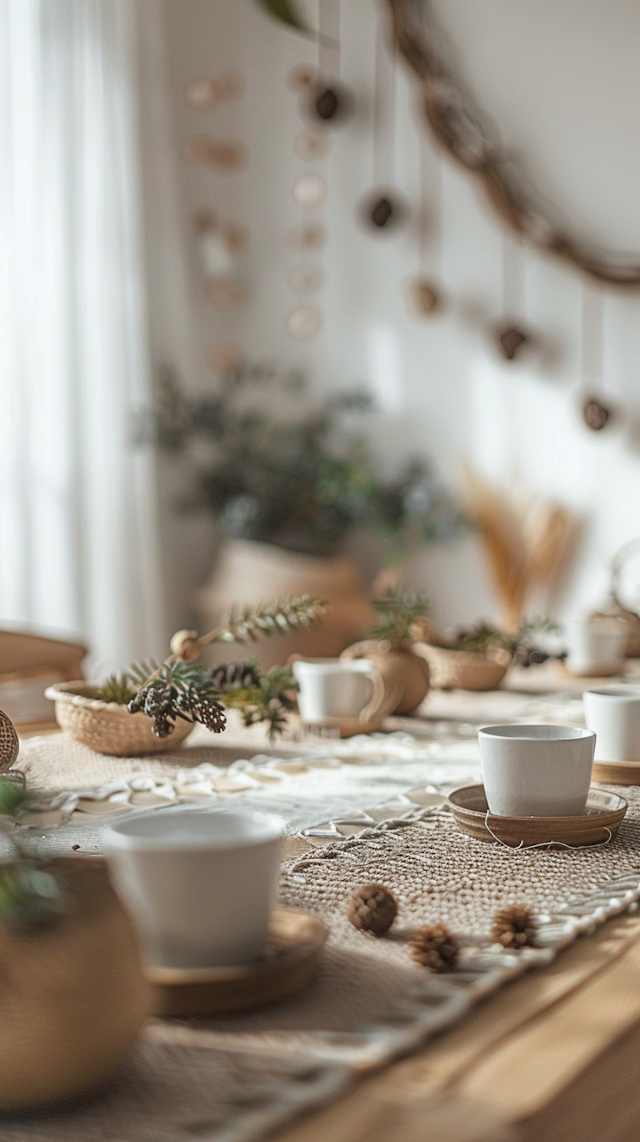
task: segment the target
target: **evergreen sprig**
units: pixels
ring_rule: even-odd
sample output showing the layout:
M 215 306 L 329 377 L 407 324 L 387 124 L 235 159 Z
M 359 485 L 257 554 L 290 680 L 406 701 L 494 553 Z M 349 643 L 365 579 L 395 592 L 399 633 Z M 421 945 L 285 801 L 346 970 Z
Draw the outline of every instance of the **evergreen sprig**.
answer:
M 202 723 L 213 732 L 222 732 L 226 726 L 225 707 L 239 709 L 247 726 L 263 722 L 268 723 L 270 740 L 285 730 L 287 715 L 294 705 L 291 693 L 298 688 L 289 667 L 274 667 L 263 675 L 256 661 L 250 660 L 209 668 L 200 662 L 186 662 L 179 660 L 163 665 L 155 678 L 139 690 L 128 703 L 130 713 L 142 712 L 153 719 L 153 733 L 164 739 L 173 732 L 177 719 Z
M 222 626 L 215 632 L 212 642 L 244 643 L 257 641 L 261 637 L 270 637 L 276 634 L 281 635 L 293 630 L 317 625 L 327 606 L 323 601 L 304 595 L 241 608 L 233 608 L 229 615 L 224 618 Z
M 371 637 L 379 639 L 404 640 L 415 637 L 414 625 L 429 613 L 430 604 L 425 595 L 417 592 L 411 593 L 389 588 L 380 598 L 372 600 L 380 620 L 371 632 Z

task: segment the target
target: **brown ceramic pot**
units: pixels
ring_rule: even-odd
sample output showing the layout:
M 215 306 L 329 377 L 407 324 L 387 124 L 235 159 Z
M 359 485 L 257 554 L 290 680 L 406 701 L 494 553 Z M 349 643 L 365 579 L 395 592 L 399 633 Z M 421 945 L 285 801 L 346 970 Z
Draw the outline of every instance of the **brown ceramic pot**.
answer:
M 69 913 L 45 928 L 22 932 L 0 925 L 0 1112 L 21 1112 L 80 1095 L 108 1080 L 128 1054 L 152 1008 L 152 994 L 142 974 L 136 941 L 130 924 L 109 883 L 104 862 L 95 858 L 60 858 L 51 866 L 66 880 L 70 901 Z
M 384 705 L 387 712 L 403 715 L 412 713 L 425 698 L 429 688 L 429 667 L 427 661 L 412 649 L 414 645 L 410 640 L 362 640 L 347 648 L 340 657 L 371 659 L 382 678 L 386 690 Z

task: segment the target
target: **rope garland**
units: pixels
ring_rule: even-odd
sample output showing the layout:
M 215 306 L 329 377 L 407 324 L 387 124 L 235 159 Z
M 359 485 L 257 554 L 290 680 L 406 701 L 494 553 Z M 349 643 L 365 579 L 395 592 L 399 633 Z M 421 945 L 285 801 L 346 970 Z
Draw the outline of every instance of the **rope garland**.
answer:
M 447 62 L 438 38 L 428 0 L 386 0 L 391 17 L 393 34 L 399 50 L 421 83 L 423 95 L 423 114 L 437 141 L 456 162 L 474 176 L 481 186 L 488 201 L 504 222 L 524 240 L 543 252 L 555 256 L 599 282 L 626 288 L 638 288 L 640 284 L 640 259 L 636 256 L 605 250 L 581 241 L 555 222 L 551 211 L 526 175 L 517 168 L 491 128 L 487 116 L 476 106 Z

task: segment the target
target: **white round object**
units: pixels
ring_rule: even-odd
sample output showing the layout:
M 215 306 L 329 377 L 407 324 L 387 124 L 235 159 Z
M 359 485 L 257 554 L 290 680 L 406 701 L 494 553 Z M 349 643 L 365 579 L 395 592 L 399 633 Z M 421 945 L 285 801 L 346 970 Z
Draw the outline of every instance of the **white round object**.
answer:
M 322 321 L 322 314 L 320 308 L 314 304 L 301 304 L 291 311 L 286 320 L 286 329 L 290 336 L 297 340 L 305 340 L 310 339 L 316 335 L 321 327 Z
M 297 179 L 293 187 L 293 196 L 295 200 L 300 206 L 307 207 L 315 207 L 320 206 L 325 202 L 327 194 L 327 185 L 324 179 L 320 175 L 314 174 L 304 174 Z
M 213 109 L 217 101 L 216 81 L 208 77 L 199 77 L 190 82 L 185 91 L 185 99 L 187 103 L 192 109 L 205 112 Z

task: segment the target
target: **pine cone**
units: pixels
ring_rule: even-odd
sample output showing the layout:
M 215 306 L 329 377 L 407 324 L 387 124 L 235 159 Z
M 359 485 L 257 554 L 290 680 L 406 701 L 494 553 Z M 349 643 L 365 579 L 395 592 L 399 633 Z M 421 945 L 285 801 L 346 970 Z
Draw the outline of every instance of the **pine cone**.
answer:
M 447 972 L 452 970 L 456 965 L 459 955 L 459 942 L 443 924 L 438 924 L 422 927 L 416 932 L 411 941 L 411 956 L 417 963 L 435 972 Z
M 256 664 L 250 660 L 223 664 L 211 670 L 210 674 L 211 680 L 216 690 L 224 693 L 231 692 L 235 689 L 246 689 L 259 686 L 260 682 L 259 671 Z
M 351 923 L 359 930 L 368 932 L 375 936 L 382 936 L 389 930 L 398 913 L 398 904 L 392 892 L 383 885 L 376 883 L 369 883 L 359 888 L 352 896 L 347 906 L 347 915 Z
M 498 911 L 494 917 L 491 934 L 495 942 L 500 943 L 503 947 L 516 950 L 525 946 L 534 945 L 537 932 L 537 926 L 531 910 L 525 905 L 513 905 Z

